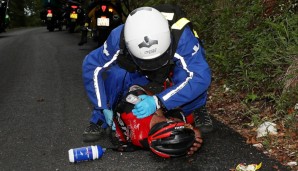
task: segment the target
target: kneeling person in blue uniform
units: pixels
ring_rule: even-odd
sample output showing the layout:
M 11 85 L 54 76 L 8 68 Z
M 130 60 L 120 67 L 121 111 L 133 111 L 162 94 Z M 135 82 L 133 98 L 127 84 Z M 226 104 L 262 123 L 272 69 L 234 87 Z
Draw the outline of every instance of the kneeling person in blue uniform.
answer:
M 159 109 L 170 110 L 177 108 L 181 109 L 183 113 L 186 117 L 193 113 L 195 126 L 203 133 L 212 131 L 213 127 L 212 122 L 205 108 L 207 97 L 207 91 L 211 82 L 211 71 L 205 59 L 205 52 L 198 39 L 185 18 L 170 25 L 170 21 L 175 16 L 168 13 L 163 13 L 155 8 L 149 7 L 141 7 L 131 12 L 128 17 L 125 24 L 119 26 L 112 31 L 103 46 L 96 49 L 86 56 L 83 62 L 83 78 L 86 91 L 94 107 L 90 123 L 83 133 L 83 140 L 86 142 L 93 142 L 101 139 L 101 132 L 108 127 L 103 113 L 104 109 L 113 110 L 119 101 L 128 91 L 129 87 L 136 84 L 141 86 L 154 93 L 153 96 L 143 95 L 141 100 L 134 108 L 132 112 L 138 118 L 144 118 L 149 116 Z

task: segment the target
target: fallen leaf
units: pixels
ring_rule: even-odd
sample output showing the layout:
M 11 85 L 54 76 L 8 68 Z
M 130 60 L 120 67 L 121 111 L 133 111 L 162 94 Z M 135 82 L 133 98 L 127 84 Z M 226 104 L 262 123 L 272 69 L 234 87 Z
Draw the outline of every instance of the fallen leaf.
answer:
M 279 169 L 277 165 L 274 165 L 273 168 L 277 170 L 278 171 L 279 171 Z
M 260 143 L 257 141 L 255 136 L 251 135 L 245 137 L 248 139 L 246 141 L 247 144 L 256 144 Z
M 39 99 L 37 99 L 37 102 L 44 102 L 46 100 L 42 98 Z

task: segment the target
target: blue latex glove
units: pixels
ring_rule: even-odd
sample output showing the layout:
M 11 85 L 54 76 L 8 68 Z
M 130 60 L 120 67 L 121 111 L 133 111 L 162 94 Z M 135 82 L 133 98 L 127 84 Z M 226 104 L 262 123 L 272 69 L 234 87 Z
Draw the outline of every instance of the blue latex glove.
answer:
M 115 125 L 115 123 L 113 121 L 113 111 L 111 110 L 105 109 L 104 108 L 103 113 L 105 117 L 106 123 L 113 128 L 112 129 L 112 130 L 116 130 Z
M 105 109 L 104 108 L 103 113 L 105 117 L 105 120 L 108 125 L 111 126 L 113 122 L 113 111 L 111 110 Z
M 156 101 L 154 97 L 153 96 L 143 95 L 137 96 L 142 99 L 140 102 L 135 105 L 133 110 L 132 111 L 134 115 L 138 118 L 144 118 L 154 113 L 157 109 Z

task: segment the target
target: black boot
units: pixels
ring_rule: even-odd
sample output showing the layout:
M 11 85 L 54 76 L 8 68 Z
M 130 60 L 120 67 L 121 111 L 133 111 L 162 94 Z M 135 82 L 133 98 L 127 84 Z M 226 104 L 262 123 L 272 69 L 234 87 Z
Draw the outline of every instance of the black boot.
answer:
M 194 109 L 195 125 L 203 134 L 205 133 L 209 133 L 213 131 L 213 124 L 212 120 L 209 115 L 205 106 L 205 105 L 201 107 L 195 110 Z
M 102 137 L 105 130 L 102 126 L 103 122 L 99 121 L 100 122 L 96 124 L 91 122 L 90 123 L 86 128 L 83 133 L 83 141 L 86 142 L 93 142 L 97 141 Z
M 98 36 L 97 29 L 93 29 L 92 32 L 92 38 L 94 42 L 97 42 L 98 40 Z
M 88 31 L 87 28 L 83 28 L 81 32 L 81 39 L 79 43 L 77 44 L 80 46 L 81 46 L 86 43 L 87 43 L 87 35 Z

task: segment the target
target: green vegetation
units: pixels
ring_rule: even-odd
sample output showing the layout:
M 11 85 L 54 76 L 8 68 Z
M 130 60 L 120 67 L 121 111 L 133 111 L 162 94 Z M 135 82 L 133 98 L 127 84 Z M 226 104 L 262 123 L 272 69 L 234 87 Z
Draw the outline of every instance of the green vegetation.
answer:
M 242 100 L 248 107 L 258 101 L 265 103 L 269 102 L 276 108 L 275 118 L 289 120 L 289 118 L 295 119 L 295 117 L 289 117 L 288 110 L 294 107 L 298 100 L 298 96 L 297 83 L 295 88 L 286 88 L 287 81 L 297 75 L 298 71 L 298 67 L 292 67 L 291 74 L 287 74 L 289 68 L 294 61 L 298 59 L 298 17 L 297 12 L 298 6 L 297 2 L 289 0 L 273 0 L 269 1 L 259 0 L 240 0 L 236 1 L 230 0 L 217 0 L 213 1 L 201 0 L 186 0 L 182 1 L 168 0 L 157 0 L 153 1 L 148 1 L 143 5 L 153 5 L 157 3 L 174 3 L 182 6 L 194 24 L 201 38 L 205 43 L 204 45 L 207 52 L 207 59 L 212 68 L 214 77 L 214 82 L 219 81 L 224 82 L 232 89 L 240 94 L 246 94 Z M 251 113 L 252 117 L 256 113 Z M 295 111 L 297 116 L 297 110 Z
M 8 12 L 10 16 L 11 20 L 9 27 L 12 28 L 19 27 L 36 26 L 41 25 L 40 15 L 41 5 L 41 1 L 39 0 L 22 0 L 14 1 L 10 0 L 8 5 L 9 7 Z

